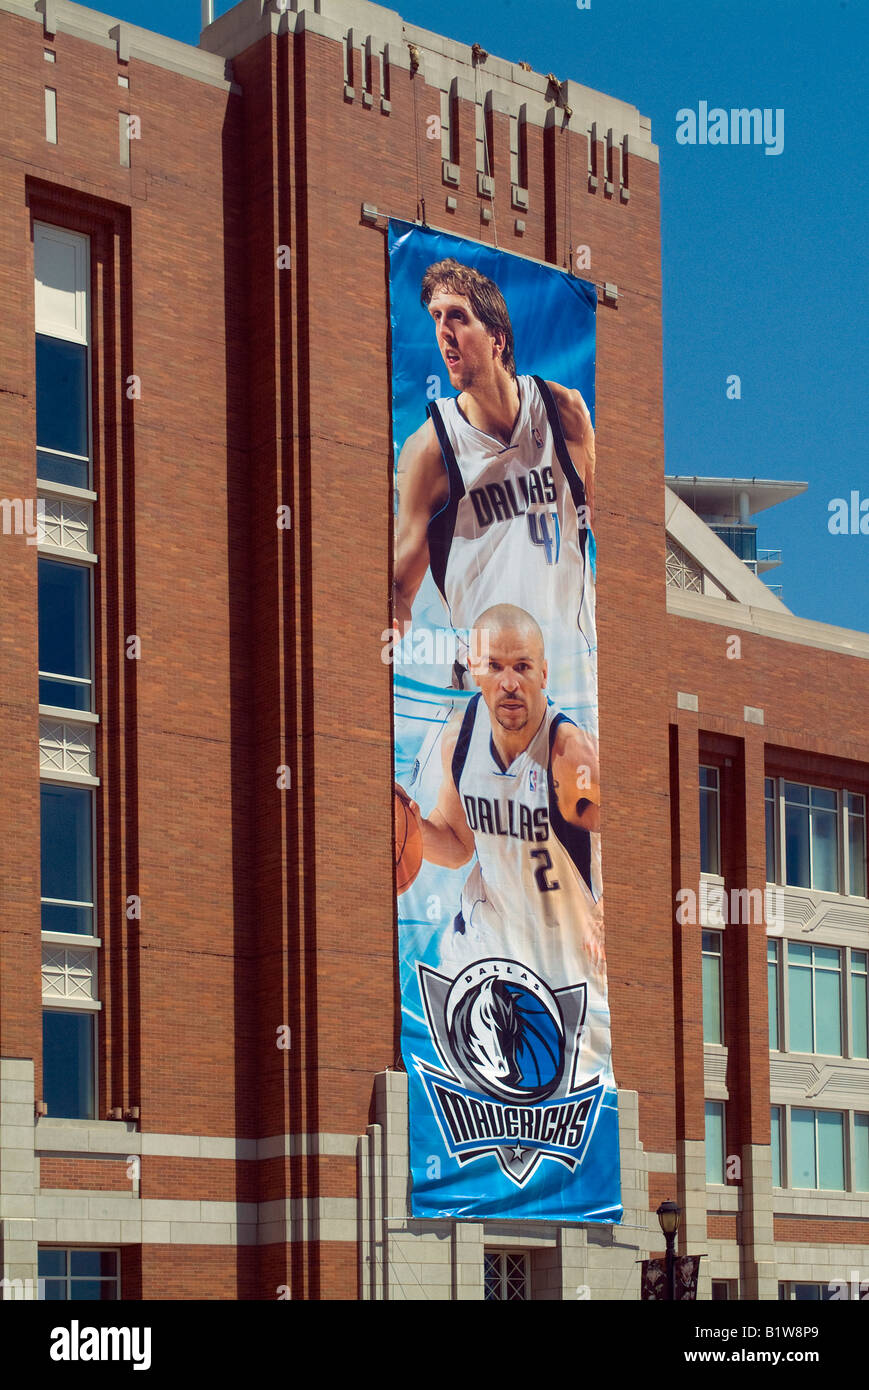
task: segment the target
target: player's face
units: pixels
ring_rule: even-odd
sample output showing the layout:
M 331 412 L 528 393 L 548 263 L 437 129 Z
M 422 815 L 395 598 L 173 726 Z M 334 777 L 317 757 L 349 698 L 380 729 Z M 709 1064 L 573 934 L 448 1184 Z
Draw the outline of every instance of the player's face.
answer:
M 504 345 L 502 334 L 493 334 L 476 316 L 466 296 L 451 294 L 437 290 L 429 302 L 429 311 L 434 322 L 438 346 L 448 371 L 451 384 L 457 390 L 468 390 L 493 371 Z
M 482 659 L 472 664 L 472 673 L 493 719 L 507 732 L 520 732 L 530 723 L 533 729 L 540 723 L 546 703 L 545 690 L 548 670 L 541 646 L 520 632 L 507 631 L 489 635 L 488 652 L 484 646 Z

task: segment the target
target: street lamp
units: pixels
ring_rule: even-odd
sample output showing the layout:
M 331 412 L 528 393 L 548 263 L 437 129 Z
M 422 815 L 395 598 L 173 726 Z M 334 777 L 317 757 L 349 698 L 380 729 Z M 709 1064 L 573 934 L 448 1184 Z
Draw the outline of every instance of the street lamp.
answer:
M 668 1199 L 660 1204 L 656 1212 L 661 1230 L 665 1237 L 666 1243 L 666 1270 L 668 1291 L 670 1300 L 675 1301 L 675 1280 L 674 1247 L 676 1235 L 679 1225 L 681 1210 L 678 1204 Z

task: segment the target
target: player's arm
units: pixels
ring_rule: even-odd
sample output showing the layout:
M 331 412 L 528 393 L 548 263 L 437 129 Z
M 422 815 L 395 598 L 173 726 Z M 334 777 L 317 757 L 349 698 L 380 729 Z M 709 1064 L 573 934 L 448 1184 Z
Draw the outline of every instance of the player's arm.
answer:
M 584 484 L 589 514 L 589 521 L 593 523 L 594 513 L 595 461 L 595 436 L 590 414 L 581 394 L 577 389 L 567 388 L 555 382 L 548 382 L 556 402 L 570 455 Z
M 427 861 L 449 868 L 459 868 L 471 859 L 475 851 L 475 842 L 453 779 L 451 763 L 461 723 L 460 717 L 447 730 L 442 740 L 442 758 L 443 778 L 436 805 L 428 818 L 422 817 L 415 801 L 409 804 L 421 828 L 423 840 L 423 856 Z
M 600 827 L 600 791 L 598 754 L 596 741 L 584 729 L 568 724 L 561 724 L 557 732 L 552 754 L 552 773 L 560 812 L 566 821 L 588 831 L 598 831 Z
M 428 527 L 431 517 L 447 501 L 448 479 L 436 433 L 430 418 L 423 425 L 408 438 L 399 457 L 397 475 L 399 502 L 396 530 L 393 596 L 393 619 L 403 637 L 411 620 L 411 607 L 429 566 Z

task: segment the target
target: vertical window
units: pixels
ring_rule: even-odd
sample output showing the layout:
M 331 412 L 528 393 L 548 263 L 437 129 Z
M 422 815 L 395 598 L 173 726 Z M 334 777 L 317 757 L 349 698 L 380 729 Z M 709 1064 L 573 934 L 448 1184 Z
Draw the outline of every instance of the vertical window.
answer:
M 765 821 L 766 843 L 766 874 L 767 882 L 773 883 L 777 882 L 776 847 L 776 785 L 774 779 L 765 777 Z
M 40 1283 L 40 1297 L 47 1301 L 115 1301 L 120 1299 L 119 1252 L 93 1249 L 78 1250 L 72 1249 L 40 1248 L 38 1252 L 38 1272 Z
M 781 1141 L 782 1125 L 782 1108 L 774 1105 L 771 1109 L 771 1180 L 773 1186 L 783 1186 L 782 1151 Z
M 701 872 L 717 875 L 720 874 L 720 813 L 719 772 L 717 768 L 709 766 L 701 766 L 699 770 L 700 786 L 700 848 Z
M 724 1108 L 723 1102 L 711 1102 L 707 1101 L 705 1105 L 705 1134 L 706 1174 L 707 1184 L 725 1184 L 725 1141 Z
M 484 1280 L 486 1301 L 521 1301 L 529 1299 L 528 1257 L 526 1254 L 506 1251 L 486 1251 L 484 1255 Z
M 800 942 L 788 942 L 787 947 L 789 1010 L 789 1050 L 796 1051 L 842 1055 L 842 1026 L 841 953 L 838 948 L 815 946 Z
M 43 1014 L 43 1098 L 47 1105 L 49 1116 L 56 1118 L 93 1118 L 95 1101 L 95 1018 L 92 1012 L 82 1013 L 64 1009 L 44 1009 Z
M 41 869 L 42 931 L 94 935 L 93 866 L 93 793 L 88 787 L 42 782 L 41 787 Z
M 854 1118 L 854 1186 L 857 1191 L 864 1192 L 869 1192 L 869 1114 L 856 1114 Z
M 844 1139 L 844 1114 L 837 1112 L 793 1108 L 791 1113 L 792 1185 L 796 1187 L 836 1190 L 845 1190 Z
M 850 994 L 851 1014 L 851 1056 L 859 1058 L 869 1058 L 869 979 L 867 979 L 867 963 L 869 963 L 869 953 L 852 949 L 850 955 L 851 990 Z
M 844 1114 L 825 1111 L 816 1111 L 816 1117 L 818 1144 L 818 1186 L 825 1189 L 845 1190 Z
M 96 1112 L 97 947 L 86 941 L 76 948 L 65 937 L 94 938 L 94 780 L 89 751 L 93 749 L 92 594 L 92 556 L 88 547 L 92 526 L 89 328 L 90 247 L 89 238 L 38 222 L 34 227 L 36 440 L 36 485 L 49 484 L 53 521 L 40 538 L 38 562 L 39 702 L 51 708 L 51 720 L 40 722 L 39 745 L 41 777 L 41 807 L 41 874 L 43 1027 L 43 1092 L 49 1115 L 62 1118 L 93 1118 Z M 78 1271 L 84 1281 L 83 1252 L 68 1252 L 65 1295 L 51 1294 L 69 1297 Z M 79 1297 L 97 1297 L 81 1281 Z
M 866 836 L 865 799 L 862 795 L 846 792 L 844 798 L 847 821 L 848 873 L 848 893 L 852 896 L 866 897 L 867 878 L 866 867 Z
M 722 992 L 722 934 L 718 932 L 709 932 L 703 931 L 702 938 L 703 1015 L 704 1043 L 723 1043 Z
M 808 1188 L 817 1186 L 816 1146 L 815 1139 L 814 1111 L 795 1109 L 791 1113 L 791 1143 L 790 1166 L 792 1186 Z
M 776 939 L 767 939 L 767 953 L 769 1044 L 770 1050 L 781 1050 L 780 1018 L 780 944 Z
M 40 556 L 38 561 L 39 703 L 77 711 L 90 711 L 92 707 L 91 606 L 91 571 L 88 567 Z
M 86 490 L 90 485 L 89 341 L 89 244 L 87 238 L 39 223 L 34 232 L 36 322 L 36 413 L 37 472 L 39 479 Z
M 733 1280 L 713 1280 L 711 1283 L 711 1297 L 712 1301 L 725 1301 L 737 1299 L 737 1282 Z
M 786 858 L 786 879 L 788 884 L 832 892 L 839 892 L 838 851 L 838 799 L 835 791 L 791 782 L 784 782 L 784 797 Z

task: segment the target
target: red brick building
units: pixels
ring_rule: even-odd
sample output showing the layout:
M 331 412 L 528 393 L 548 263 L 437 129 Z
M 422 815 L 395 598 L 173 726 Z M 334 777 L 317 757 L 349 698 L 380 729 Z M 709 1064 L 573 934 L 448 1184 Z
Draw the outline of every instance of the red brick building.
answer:
M 681 1203 L 680 1249 L 705 1252 L 700 1297 L 819 1297 L 865 1259 L 869 1238 L 869 1067 L 866 1026 L 869 637 L 795 618 L 664 479 L 658 166 L 648 121 L 627 104 L 419 30 L 364 0 L 282 6 L 244 0 L 188 47 L 60 0 L 0 0 L 4 93 L 0 141 L 0 462 L 3 492 L 0 743 L 8 751 L 0 861 L 0 1245 L 7 1296 L 34 1291 L 38 1269 L 46 1296 L 198 1299 L 483 1298 L 486 1287 L 534 1298 L 638 1298 L 638 1258 L 663 1247 L 654 1211 L 664 1196 Z M 581 273 L 599 285 L 597 383 L 600 705 L 609 990 L 621 1122 L 623 1227 L 411 1221 L 407 1201 L 406 1083 L 400 1058 L 392 867 L 390 675 L 379 654 L 389 617 L 392 487 L 385 224 L 423 214 L 428 223 Z M 726 920 L 713 890 L 766 894 L 766 920 Z

